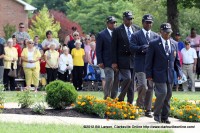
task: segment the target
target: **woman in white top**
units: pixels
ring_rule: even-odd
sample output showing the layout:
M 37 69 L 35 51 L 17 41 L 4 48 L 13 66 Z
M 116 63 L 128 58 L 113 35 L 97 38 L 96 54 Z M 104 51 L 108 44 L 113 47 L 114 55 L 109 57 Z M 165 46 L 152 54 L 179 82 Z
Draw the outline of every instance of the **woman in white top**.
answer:
M 41 45 L 42 45 L 43 49 L 44 51 L 45 49 L 45 51 L 49 49 L 49 45 L 52 43 L 55 43 L 56 44 L 55 49 L 59 49 L 60 42 L 59 44 L 58 40 L 56 40 L 56 39 L 52 37 L 52 30 L 51 32 L 50 30 L 46 32 L 46 36 L 47 38 L 43 41 Z
M 72 57 L 69 53 L 69 48 L 65 46 L 63 48 L 63 54 L 60 55 L 59 62 L 58 76 L 58 80 L 59 79 L 66 82 L 70 82 L 70 77 L 71 71 L 73 68 L 73 61 Z

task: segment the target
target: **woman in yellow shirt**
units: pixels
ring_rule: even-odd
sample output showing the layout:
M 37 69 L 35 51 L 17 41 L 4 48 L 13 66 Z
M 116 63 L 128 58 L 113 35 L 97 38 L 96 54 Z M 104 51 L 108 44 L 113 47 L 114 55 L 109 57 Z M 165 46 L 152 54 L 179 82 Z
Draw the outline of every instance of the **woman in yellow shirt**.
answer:
M 27 47 L 23 49 L 23 50 L 21 54 L 21 58 L 23 62 L 23 67 L 25 75 L 26 85 L 26 87 L 27 89 L 31 87 L 31 84 L 33 84 L 35 88 L 35 90 L 36 92 L 39 84 L 39 75 L 40 69 L 39 60 L 41 56 L 40 51 L 34 47 L 34 43 L 33 40 L 28 40 L 27 45 Z
M 18 56 L 17 49 L 13 47 L 13 41 L 11 37 L 9 40 L 8 38 L 7 45 L 4 49 L 5 53 L 4 60 L 4 76 L 3 80 L 4 86 L 6 90 L 9 90 L 8 87 L 9 81 L 10 83 L 10 90 L 12 91 L 16 90 L 15 89 L 15 77 L 12 77 L 8 76 L 8 74 L 11 68 L 13 71 L 13 69 L 17 69 L 17 64 Z
M 82 79 L 83 75 L 84 63 L 84 58 L 85 54 L 84 49 L 81 48 L 81 44 L 82 44 L 80 40 L 76 40 L 75 45 L 76 47 L 72 49 L 71 56 L 72 54 L 73 60 L 73 65 L 74 65 L 72 73 L 73 77 L 73 84 L 77 91 L 78 90 L 82 90 Z
M 59 52 L 58 52 L 55 50 L 56 46 L 57 45 L 53 42 L 51 42 L 48 47 L 51 48 L 45 52 L 46 67 L 47 77 L 47 84 L 48 84 L 52 81 L 56 80 L 57 79 L 58 65 L 59 56 Z

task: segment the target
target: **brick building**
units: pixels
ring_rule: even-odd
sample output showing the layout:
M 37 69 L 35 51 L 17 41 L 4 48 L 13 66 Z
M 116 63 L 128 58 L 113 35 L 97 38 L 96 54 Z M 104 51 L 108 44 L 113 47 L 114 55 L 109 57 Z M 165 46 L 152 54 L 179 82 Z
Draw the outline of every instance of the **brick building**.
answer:
M 27 3 L 22 0 L 0 0 L 0 37 L 3 37 L 4 35 L 3 26 L 4 26 L 9 23 L 9 24 L 17 26 L 16 27 L 16 31 L 18 29 L 18 25 L 21 21 L 22 22 L 25 24 L 27 31 L 28 23 L 28 11 L 32 11 L 36 10 L 36 8 Z

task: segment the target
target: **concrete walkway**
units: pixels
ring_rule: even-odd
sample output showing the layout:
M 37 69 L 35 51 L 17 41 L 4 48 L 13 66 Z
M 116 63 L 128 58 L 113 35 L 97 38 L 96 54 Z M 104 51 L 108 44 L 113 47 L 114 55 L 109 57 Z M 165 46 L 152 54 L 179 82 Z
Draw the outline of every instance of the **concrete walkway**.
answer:
M 60 124 L 71 125 L 69 124 L 75 125 L 79 125 L 85 127 L 93 127 L 97 126 L 98 127 L 105 128 L 105 126 L 112 128 L 118 128 L 122 126 L 129 128 L 134 128 L 153 129 L 165 129 L 172 130 L 176 133 L 186 133 L 190 132 L 197 133 L 200 131 L 200 123 L 197 123 L 183 122 L 177 119 L 171 118 L 170 117 L 171 124 L 164 124 L 156 123 L 153 119 L 153 118 L 142 117 L 137 120 L 114 120 L 108 119 L 110 120 L 105 119 L 89 118 L 68 117 L 49 116 L 33 115 L 28 115 L 10 114 L 0 114 L 0 121 L 5 122 L 9 122 L 24 123 L 29 124 L 33 123 L 50 124 Z M 17 104 L 15 103 L 6 103 L 5 107 L 10 109 L 12 104 L 12 108 L 16 108 Z

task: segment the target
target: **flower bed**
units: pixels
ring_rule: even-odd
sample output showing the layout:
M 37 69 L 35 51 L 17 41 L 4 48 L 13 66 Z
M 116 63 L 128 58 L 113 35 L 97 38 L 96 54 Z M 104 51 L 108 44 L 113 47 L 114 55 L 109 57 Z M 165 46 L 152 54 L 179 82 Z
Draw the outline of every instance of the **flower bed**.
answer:
M 105 100 L 100 100 L 96 98 L 93 96 L 78 96 L 78 98 L 75 104 L 74 105 L 76 110 L 82 113 L 92 114 L 96 114 L 97 115 L 101 118 L 116 119 L 129 119 L 133 120 L 137 119 L 142 115 L 144 114 L 144 111 L 138 107 L 128 103 L 121 101 L 123 102 L 119 102 L 118 99 L 119 98 L 114 99 L 108 98 Z
M 170 117 L 174 117 L 179 119 L 183 121 L 192 122 L 200 122 L 200 101 L 194 101 L 184 100 L 180 100 L 176 98 L 171 98 L 170 105 L 171 106 L 170 109 Z M 152 109 L 153 111 L 155 100 L 155 98 L 153 98 L 152 101 Z

